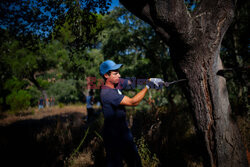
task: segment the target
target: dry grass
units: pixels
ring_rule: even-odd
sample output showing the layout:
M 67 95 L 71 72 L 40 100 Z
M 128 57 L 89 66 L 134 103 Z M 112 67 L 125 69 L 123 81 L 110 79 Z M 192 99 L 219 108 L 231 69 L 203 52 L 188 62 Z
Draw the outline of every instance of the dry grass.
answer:
M 71 159 L 72 161 L 72 163 L 68 166 L 73 167 L 86 167 L 93 166 L 94 164 L 94 162 L 92 158 L 92 152 L 90 151 L 85 151 L 76 156 Z
M 41 119 L 45 117 L 51 116 L 64 114 L 78 112 L 78 113 L 82 113 L 87 116 L 86 107 L 85 105 L 68 105 L 70 106 L 66 106 L 60 107 L 58 106 L 50 107 L 38 110 L 38 108 L 31 108 L 25 111 L 19 112 L 22 113 L 18 115 L 5 113 L 3 117 L 5 118 L 1 119 L 0 120 L 0 126 L 2 126 L 7 125 L 20 120 L 35 119 Z

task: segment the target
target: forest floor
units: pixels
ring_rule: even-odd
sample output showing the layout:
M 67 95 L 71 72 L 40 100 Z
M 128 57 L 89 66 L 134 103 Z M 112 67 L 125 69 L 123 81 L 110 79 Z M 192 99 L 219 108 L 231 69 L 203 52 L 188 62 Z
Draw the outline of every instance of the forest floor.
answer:
M 46 117 L 58 115 L 63 114 L 68 114 L 77 112 L 85 115 L 85 116 L 87 115 L 86 106 L 87 105 L 67 105 L 69 106 L 58 107 L 60 106 L 47 107 L 39 110 L 38 108 L 30 108 L 24 111 L 22 111 L 16 114 L 12 112 L 8 112 L 1 114 L 0 119 L 0 126 L 8 125 L 17 121 L 24 120 L 33 119 L 38 120 Z
M 18 113 L 8 112 L 2 113 L 0 116 L 0 157 L 3 157 L 4 162 L 9 164 L 10 166 L 17 162 L 22 165 L 27 166 L 67 166 L 70 162 L 72 167 L 89 167 L 94 165 L 100 167 L 105 163 L 104 155 L 105 155 L 102 143 L 102 139 L 96 134 L 100 132 L 102 122 L 96 122 L 93 126 L 89 126 L 86 121 L 87 112 L 86 109 L 86 105 L 82 104 L 78 104 L 76 105 L 58 106 L 48 107 L 43 109 L 33 108 Z M 250 137 L 249 128 L 249 116 L 247 117 L 237 117 L 236 120 L 239 126 L 246 148 L 250 147 L 249 139 Z M 248 160 L 250 163 L 250 154 L 249 149 L 246 149 Z M 97 112 L 100 108 L 94 106 Z M 86 133 L 87 139 L 83 140 Z M 76 154 L 73 153 L 80 147 Z M 84 145 L 79 145 L 82 141 Z M 143 119 L 147 119 L 144 116 L 143 114 Z M 92 127 L 89 130 L 88 127 Z
M 50 107 L 38 110 L 38 108 L 30 108 L 27 110 L 16 113 L 10 111 L 0 114 L 0 155 L 4 160 L 3 164 L 8 164 L 11 166 L 15 166 L 17 161 L 22 166 L 65 166 L 68 158 L 72 158 L 71 155 L 75 149 L 79 147 L 79 144 L 83 138 L 89 125 L 86 120 L 87 113 L 86 109 L 86 105 L 79 105 L 58 106 Z M 93 137 L 89 133 L 88 137 L 79 150 L 80 156 L 77 153 L 74 159 L 75 162 L 84 162 L 85 164 L 80 166 L 88 166 L 94 163 L 91 157 L 91 150 L 85 151 L 88 147 Z M 85 163 L 88 162 L 88 165 Z

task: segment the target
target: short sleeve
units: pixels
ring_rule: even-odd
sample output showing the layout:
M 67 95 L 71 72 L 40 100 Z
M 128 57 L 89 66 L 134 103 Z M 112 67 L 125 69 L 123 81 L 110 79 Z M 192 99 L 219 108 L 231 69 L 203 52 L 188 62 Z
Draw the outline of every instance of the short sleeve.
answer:
M 105 100 L 106 102 L 112 104 L 112 105 L 117 107 L 118 106 L 119 106 L 121 102 L 124 97 L 124 95 L 118 93 L 118 90 L 114 89 L 111 89 L 106 95 Z

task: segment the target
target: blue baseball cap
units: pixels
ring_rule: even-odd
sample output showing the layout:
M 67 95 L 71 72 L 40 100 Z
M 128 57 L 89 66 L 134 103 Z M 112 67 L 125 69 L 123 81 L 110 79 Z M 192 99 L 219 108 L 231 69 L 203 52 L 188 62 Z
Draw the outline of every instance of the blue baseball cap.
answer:
M 103 75 L 105 74 L 109 71 L 114 70 L 116 70 L 122 67 L 124 65 L 122 64 L 117 64 L 113 61 L 111 60 L 107 60 L 103 62 L 100 66 L 99 71 L 101 76 L 105 76 Z

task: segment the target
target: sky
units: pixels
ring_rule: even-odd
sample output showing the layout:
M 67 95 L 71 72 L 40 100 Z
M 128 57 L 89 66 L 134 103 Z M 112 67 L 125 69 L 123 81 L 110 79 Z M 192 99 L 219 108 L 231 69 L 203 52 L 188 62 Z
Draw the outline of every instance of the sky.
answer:
M 113 10 L 114 7 L 119 6 L 119 0 L 112 0 L 112 1 L 111 5 L 110 10 Z
M 109 11 L 113 10 L 114 8 L 120 5 L 119 0 L 112 0 L 111 3 L 111 7 L 110 5 Z M 6 29 L 6 25 L 2 25 L 1 23 L 0 28 Z M 48 13 L 48 16 L 50 16 L 50 13 Z M 41 30 L 36 31 L 39 33 L 40 31 Z M 16 7 L 18 8 L 19 7 L 20 10 L 20 7 L 19 6 Z M 98 12 L 98 9 L 97 10 Z

